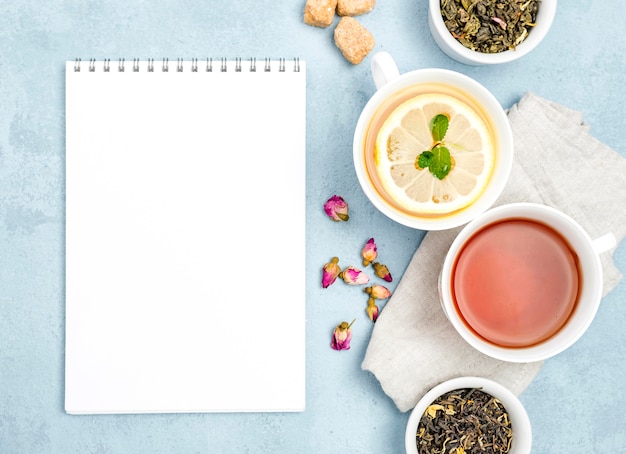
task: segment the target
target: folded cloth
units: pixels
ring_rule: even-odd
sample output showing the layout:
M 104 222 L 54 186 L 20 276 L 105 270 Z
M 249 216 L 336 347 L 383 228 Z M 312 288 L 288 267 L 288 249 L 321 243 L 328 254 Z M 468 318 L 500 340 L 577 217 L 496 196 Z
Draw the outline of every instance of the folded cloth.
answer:
M 510 363 L 491 358 L 470 347 L 456 332 L 443 313 L 440 305 L 437 285 L 439 271 L 448 249 L 461 227 L 427 233 L 410 262 L 393 295 L 384 306 L 376 322 L 361 368 L 373 373 L 379 381 L 383 390 L 402 412 L 412 409 L 422 395 L 438 383 L 454 377 L 469 375 L 489 378 L 502 384 L 519 396 L 540 370 L 543 362 L 525 363 Z M 515 160 L 509 181 L 496 205 L 515 202 L 531 202 L 542 203 L 559 209 L 578 221 L 593 239 L 612 231 L 620 243 L 626 232 L 626 211 L 615 207 L 626 207 L 626 160 L 590 135 L 588 126 L 582 122 L 582 114 L 551 102 L 528 92 L 508 113 L 515 144 Z M 602 254 L 605 295 L 618 284 L 622 276 L 612 262 L 612 252 Z

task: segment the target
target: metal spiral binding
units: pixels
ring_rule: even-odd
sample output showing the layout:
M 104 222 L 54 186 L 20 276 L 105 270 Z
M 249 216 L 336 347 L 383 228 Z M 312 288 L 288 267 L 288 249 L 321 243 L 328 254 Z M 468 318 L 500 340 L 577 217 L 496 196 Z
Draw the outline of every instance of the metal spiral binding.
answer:
M 229 60 L 221 57 L 219 65 L 219 72 L 228 72 L 229 68 Z M 277 71 L 280 72 L 287 72 L 287 59 L 279 57 Z M 142 60 L 138 58 L 133 58 L 132 63 L 132 71 L 136 73 L 141 71 L 142 66 L 140 64 Z M 243 72 L 242 58 L 234 58 L 234 72 Z M 265 57 L 263 67 L 263 72 L 271 72 L 273 60 Z M 257 59 L 252 56 L 249 60 L 249 72 L 257 72 Z M 147 65 L 145 69 L 148 72 L 155 72 L 154 58 L 145 59 Z M 88 72 L 96 72 L 97 68 L 97 60 L 91 57 L 88 64 Z M 176 72 L 183 72 L 185 65 L 185 60 L 182 58 L 177 58 L 176 67 Z M 124 72 L 126 68 L 126 63 L 124 58 L 118 58 L 117 72 Z M 190 67 L 191 71 L 195 73 L 199 72 L 199 64 L 197 58 L 192 58 Z M 102 62 L 102 70 L 105 72 L 111 72 L 111 66 L 110 59 L 104 59 Z M 169 58 L 162 58 L 161 72 L 169 72 Z M 301 69 L 299 57 L 293 58 L 293 72 L 300 72 Z M 82 63 L 81 58 L 76 58 L 73 67 L 74 72 L 80 72 Z M 213 59 L 207 57 L 205 71 L 208 72 L 213 72 Z

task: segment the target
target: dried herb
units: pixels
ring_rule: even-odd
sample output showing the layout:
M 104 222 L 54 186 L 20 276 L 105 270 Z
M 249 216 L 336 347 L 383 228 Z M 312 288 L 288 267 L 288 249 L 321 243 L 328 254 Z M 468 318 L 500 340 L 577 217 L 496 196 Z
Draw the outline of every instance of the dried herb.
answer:
M 378 262 L 374 262 L 372 265 L 375 271 L 376 276 L 377 276 L 384 280 L 388 282 L 392 282 L 392 277 L 390 272 L 387 266 Z
M 378 306 L 377 306 L 374 298 L 369 298 L 368 300 L 368 304 L 366 308 L 366 312 L 371 321 L 375 323 L 378 317 L 380 310 Z
M 540 0 L 441 0 L 441 13 L 447 28 L 454 37 L 467 48 L 484 53 L 496 53 L 513 49 L 523 41 L 531 31 L 535 24 Z
M 377 246 L 375 242 L 374 238 L 370 238 L 365 245 L 362 250 L 363 266 L 367 266 L 371 263 L 376 259 L 378 255 L 377 250 Z
M 339 273 L 338 277 L 344 280 L 344 282 L 350 285 L 356 285 L 367 284 L 369 281 L 369 276 L 359 269 L 353 266 L 349 266 Z
M 352 339 L 352 330 L 351 328 L 356 319 L 355 319 L 349 324 L 345 321 L 342 322 L 335 327 L 331 340 L 331 348 L 338 351 L 350 349 L 350 343 Z
M 338 257 L 333 257 L 330 262 L 326 263 L 323 268 L 322 279 L 322 284 L 323 288 L 327 288 L 334 283 L 341 272 L 341 268 L 338 264 L 339 261 Z
M 465 388 L 448 392 L 439 397 L 427 408 L 418 425 L 416 436 L 416 442 L 419 454 L 433 454 L 437 453 L 466 454 L 478 453 L 485 454 L 500 454 L 509 452 L 512 440 L 512 429 L 506 409 L 498 399 L 476 388 Z
M 336 222 L 345 221 L 349 221 L 348 208 L 348 203 L 340 196 L 334 195 L 328 199 L 324 205 L 324 211 L 332 220 Z

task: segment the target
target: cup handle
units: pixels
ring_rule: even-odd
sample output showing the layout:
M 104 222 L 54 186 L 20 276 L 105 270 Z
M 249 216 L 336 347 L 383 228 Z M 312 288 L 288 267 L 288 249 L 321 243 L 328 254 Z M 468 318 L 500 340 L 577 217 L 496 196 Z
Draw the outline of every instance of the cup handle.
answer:
M 390 54 L 381 50 L 373 56 L 371 62 L 371 70 L 373 79 L 377 90 L 383 86 L 388 82 L 399 76 L 399 70 L 394 60 Z
M 617 243 L 617 239 L 613 233 L 610 232 L 597 238 L 592 241 L 594 250 L 599 254 L 608 251 L 614 247 L 615 247 Z

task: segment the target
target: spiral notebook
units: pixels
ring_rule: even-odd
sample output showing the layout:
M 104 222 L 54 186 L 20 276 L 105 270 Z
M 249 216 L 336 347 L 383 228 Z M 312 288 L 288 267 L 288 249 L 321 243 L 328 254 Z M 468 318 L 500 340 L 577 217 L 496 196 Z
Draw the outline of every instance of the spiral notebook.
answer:
M 65 411 L 71 414 L 193 412 L 252 412 L 303 411 L 305 403 L 305 120 L 306 66 L 300 59 L 199 59 L 170 61 L 166 60 L 78 60 L 66 63 L 66 318 Z

